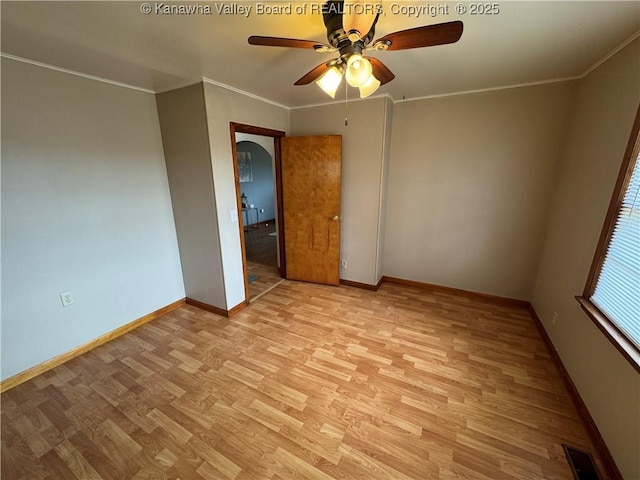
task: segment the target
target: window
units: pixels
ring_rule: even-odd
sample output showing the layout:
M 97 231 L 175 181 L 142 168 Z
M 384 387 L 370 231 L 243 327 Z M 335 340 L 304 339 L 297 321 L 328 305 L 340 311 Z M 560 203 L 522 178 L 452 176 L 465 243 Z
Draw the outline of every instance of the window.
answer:
M 640 160 L 640 108 L 639 108 L 618 178 L 583 296 L 578 298 L 583 308 L 605 334 L 638 371 L 640 371 Z

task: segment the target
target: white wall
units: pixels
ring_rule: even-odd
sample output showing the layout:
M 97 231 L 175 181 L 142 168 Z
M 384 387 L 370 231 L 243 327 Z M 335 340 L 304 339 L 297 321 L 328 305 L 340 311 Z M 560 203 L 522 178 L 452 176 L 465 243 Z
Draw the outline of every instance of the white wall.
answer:
M 7 378 L 65 352 L 184 297 L 178 252 L 154 95 L 119 87 L 2 58 L 2 328 L 2 379 Z M 70 290 L 75 300 L 73 305 L 63 309 L 59 294 Z
M 185 288 L 187 297 L 224 310 L 226 306 L 220 246 L 218 238 L 218 223 L 214 193 L 203 85 L 199 83 L 188 87 L 156 95 L 156 100 L 170 187 Z
M 377 270 L 377 257 L 380 250 L 383 234 L 380 230 L 381 204 L 385 163 L 385 127 L 388 126 L 387 117 L 391 114 L 387 99 L 382 97 L 372 99 L 350 102 L 347 107 L 349 122 L 348 126 L 344 126 L 345 112 L 345 104 L 336 104 L 294 109 L 291 112 L 291 133 L 296 136 L 337 134 L 343 136 L 342 149 L 342 187 L 341 258 L 348 261 L 348 268 L 340 272 L 341 279 L 372 285 L 377 283 L 381 275 Z
M 581 81 L 579 85 L 577 106 L 564 154 L 558 189 L 554 197 L 542 260 L 533 295 L 533 304 L 625 478 L 640 479 L 640 376 L 611 344 L 580 308 L 573 296 L 582 294 L 640 99 L 640 41 L 636 40 Z M 553 328 L 551 320 L 554 312 L 558 313 L 558 324 Z
M 233 210 L 238 216 L 231 142 L 236 140 L 230 137 L 230 121 L 287 132 L 289 127 L 289 111 L 285 108 L 256 99 L 206 82 L 204 88 L 214 186 L 225 288 L 226 308 L 230 309 L 245 301 L 245 297 L 239 224 L 237 220 L 232 220 L 231 213 Z
M 506 297 L 529 300 L 536 273 L 560 157 L 573 105 L 575 83 L 565 83 L 397 103 L 394 107 L 384 260 L 385 275 Z
M 238 132 L 236 135 L 236 143 L 243 141 L 250 141 L 256 143 L 264 148 L 268 152 L 272 159 L 275 157 L 275 153 L 274 142 L 272 137 L 268 137 L 257 135 L 249 134 Z

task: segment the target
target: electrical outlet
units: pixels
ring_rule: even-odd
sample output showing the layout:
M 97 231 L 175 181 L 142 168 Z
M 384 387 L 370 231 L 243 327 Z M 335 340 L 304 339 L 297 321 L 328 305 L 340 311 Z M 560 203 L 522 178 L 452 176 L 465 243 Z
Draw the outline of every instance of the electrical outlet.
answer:
M 71 292 L 65 292 L 60 294 L 60 296 L 62 303 L 63 307 L 66 307 L 74 303 L 74 301 Z
M 341 269 L 346 270 L 348 266 L 348 264 L 347 260 L 341 260 Z
M 554 312 L 552 318 L 552 323 L 553 327 L 556 327 L 558 323 L 558 313 L 556 312 Z

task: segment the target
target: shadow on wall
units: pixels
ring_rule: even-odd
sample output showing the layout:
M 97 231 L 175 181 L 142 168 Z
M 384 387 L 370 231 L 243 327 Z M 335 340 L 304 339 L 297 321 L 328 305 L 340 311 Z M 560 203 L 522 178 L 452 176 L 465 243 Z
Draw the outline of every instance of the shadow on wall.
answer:
M 262 146 L 250 141 L 239 141 L 237 145 L 238 158 L 239 162 L 240 186 L 241 191 L 247 198 L 247 203 L 255 206 L 258 210 L 263 209 L 265 210 L 259 214 L 259 220 L 262 221 L 275 219 L 275 211 L 274 207 L 275 203 L 275 184 L 272 165 L 273 161 L 271 156 Z M 255 213 L 251 213 L 252 217 L 247 220 L 249 224 L 256 223 Z

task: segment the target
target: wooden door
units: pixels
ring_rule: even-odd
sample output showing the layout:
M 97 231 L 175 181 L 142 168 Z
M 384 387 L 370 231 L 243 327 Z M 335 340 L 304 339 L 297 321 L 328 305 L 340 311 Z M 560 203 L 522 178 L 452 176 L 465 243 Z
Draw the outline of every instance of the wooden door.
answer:
M 281 138 L 283 214 L 286 268 L 286 278 L 332 285 L 339 285 L 340 250 L 341 180 L 341 167 L 342 137 L 338 135 L 329 136 L 287 137 Z

